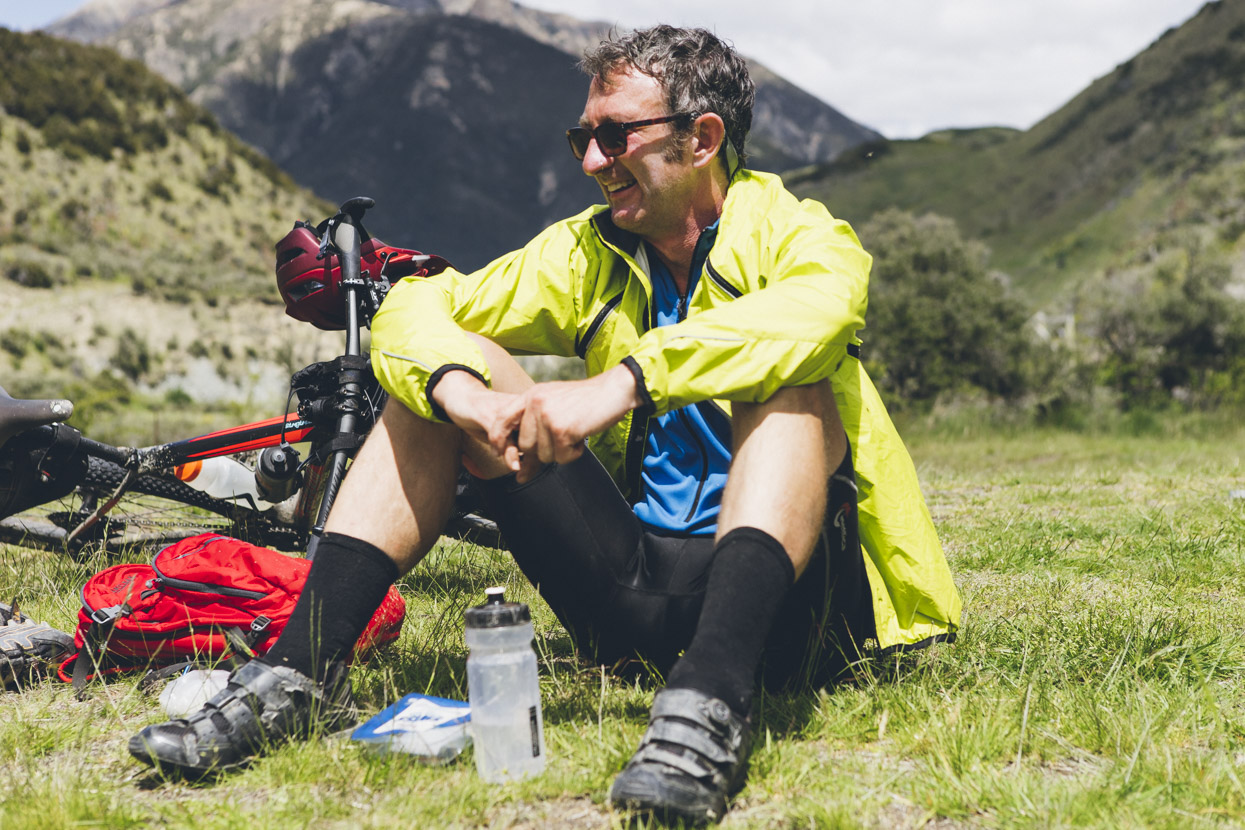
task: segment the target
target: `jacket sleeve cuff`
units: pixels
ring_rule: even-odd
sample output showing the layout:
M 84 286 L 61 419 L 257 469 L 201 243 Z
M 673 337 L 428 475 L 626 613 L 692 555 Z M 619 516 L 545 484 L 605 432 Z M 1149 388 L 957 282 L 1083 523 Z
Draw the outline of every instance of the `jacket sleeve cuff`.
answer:
M 636 409 L 637 414 L 648 416 L 652 415 L 656 408 L 646 384 L 643 371 L 633 356 L 627 356 L 621 362 L 632 374 L 634 378 L 638 395 L 642 402 L 640 407 Z
M 488 387 L 488 381 L 482 374 L 472 367 L 460 364 L 446 364 L 434 371 L 425 384 L 425 396 L 434 417 L 439 421 L 449 423 L 450 419 L 443 409 L 433 398 L 433 392 L 436 386 L 446 374 L 452 371 L 465 371 L 478 379 Z

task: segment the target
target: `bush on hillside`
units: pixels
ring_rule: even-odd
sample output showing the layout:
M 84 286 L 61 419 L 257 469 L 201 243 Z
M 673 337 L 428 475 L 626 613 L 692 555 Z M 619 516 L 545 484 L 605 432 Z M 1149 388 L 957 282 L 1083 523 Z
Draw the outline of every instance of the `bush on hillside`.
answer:
M 59 268 L 37 259 L 19 257 L 0 264 L 4 277 L 17 284 L 30 288 L 52 288 L 65 283 L 63 268 Z
M 1034 363 L 1040 356 L 1026 322 L 1029 313 L 1000 280 L 986 271 L 986 251 L 981 244 L 963 239 L 954 221 L 937 215 L 917 216 L 893 209 L 878 214 L 860 228 L 860 239 L 874 258 L 863 353 L 879 388 L 909 402 L 931 402 L 941 394 L 978 389 L 993 397 L 1012 400 L 1030 391 Z
M 28 34 L 1 30 L 0 35 L 0 107 L 41 131 L 47 144 L 74 160 L 90 154 L 108 160 L 116 150 L 128 154 L 168 146 L 170 131 L 185 135 L 191 123 L 215 124 L 205 111 L 189 102 L 179 90 L 137 62 L 124 59 L 108 48 L 78 44 L 39 33 Z M 30 153 L 30 140 L 19 133 L 19 152 Z
M 1134 271 L 1113 276 L 1089 305 L 1086 315 L 1095 350 L 1100 382 L 1118 392 L 1124 409 L 1167 406 L 1175 402 L 1198 408 L 1245 403 L 1245 302 L 1229 290 L 1231 271 L 1228 263 L 1206 251 L 1194 240 L 1165 252 L 1152 271 Z
M 153 355 L 146 339 L 133 329 L 127 327 L 118 339 L 116 350 L 109 362 L 110 366 L 115 369 L 132 382 L 137 382 L 149 373 L 153 364 Z

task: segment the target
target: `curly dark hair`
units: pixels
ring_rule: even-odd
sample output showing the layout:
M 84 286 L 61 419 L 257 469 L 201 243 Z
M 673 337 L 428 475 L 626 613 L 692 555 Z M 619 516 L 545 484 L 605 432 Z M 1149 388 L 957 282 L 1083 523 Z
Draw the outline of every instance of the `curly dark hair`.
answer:
M 603 41 L 597 47 L 586 50 L 579 66 L 590 77 L 605 79 L 611 73 L 632 68 L 657 80 L 664 91 L 670 113 L 717 113 L 725 124 L 727 138 L 743 162 L 745 158 L 745 143 L 751 124 L 756 91 L 746 63 L 729 45 L 707 30 L 700 28 L 678 28 L 662 24 Z M 685 136 L 691 129 L 690 125 L 680 129 Z

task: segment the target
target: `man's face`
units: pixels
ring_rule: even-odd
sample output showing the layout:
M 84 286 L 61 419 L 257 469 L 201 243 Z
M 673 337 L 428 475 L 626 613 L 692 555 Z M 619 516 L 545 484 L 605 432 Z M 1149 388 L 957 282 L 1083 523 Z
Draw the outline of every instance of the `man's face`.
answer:
M 675 122 L 641 127 L 628 134 L 626 152 L 612 158 L 603 154 L 594 139 L 590 144 L 582 162 L 583 171 L 597 180 L 609 205 L 614 224 L 653 241 L 684 232 L 692 207 L 695 173 L 688 148 L 672 147 Z M 605 122 L 631 122 L 669 115 L 663 94 L 657 79 L 632 70 L 613 72 L 604 80 L 593 78 L 580 126 L 591 130 Z

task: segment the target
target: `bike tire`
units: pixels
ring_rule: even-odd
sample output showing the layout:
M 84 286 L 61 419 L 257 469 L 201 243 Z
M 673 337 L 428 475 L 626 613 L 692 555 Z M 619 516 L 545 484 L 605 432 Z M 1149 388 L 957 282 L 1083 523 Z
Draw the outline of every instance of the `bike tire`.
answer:
M 86 476 L 69 496 L 0 521 L 0 542 L 81 555 L 100 549 L 116 555 L 144 548 L 162 547 L 183 538 L 205 532 L 215 532 L 282 550 L 302 550 L 298 532 L 267 516 L 212 497 L 167 474 L 143 474 L 134 478 L 118 502 L 84 538 L 72 544 L 67 541 L 68 533 L 100 503 L 110 498 L 128 471 L 106 460 L 91 456 Z

